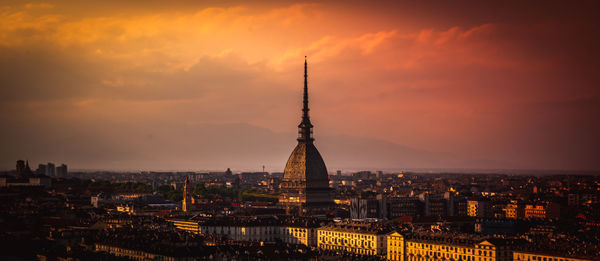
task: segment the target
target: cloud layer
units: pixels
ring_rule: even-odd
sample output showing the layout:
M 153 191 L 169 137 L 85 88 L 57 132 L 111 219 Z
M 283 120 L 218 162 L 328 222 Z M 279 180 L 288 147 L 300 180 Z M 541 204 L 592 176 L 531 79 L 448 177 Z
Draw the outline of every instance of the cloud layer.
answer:
M 116 1 L 75 4 L 64 1 L 25 3 L 16 1 L 0 6 L 0 119 L 3 123 L 0 167 L 10 168 L 17 157 L 37 161 L 65 161 L 75 168 L 156 169 L 197 169 L 235 167 L 243 169 L 266 163 L 274 170 L 282 170 L 288 152 L 279 153 L 294 144 L 294 131 L 299 119 L 303 55 L 308 55 L 311 111 L 317 137 L 323 137 L 324 157 L 333 159 L 335 167 L 395 168 L 410 167 L 464 167 L 570 169 L 599 169 L 600 124 L 595 115 L 600 109 L 600 53 L 595 50 L 600 43 L 595 1 L 573 4 L 547 1 L 488 3 L 464 1 L 450 5 L 442 2 L 363 4 L 359 2 L 289 3 L 267 2 L 251 5 L 241 2 L 199 4 L 194 1 L 176 1 L 168 6 L 151 0 L 145 5 Z M 274 150 L 260 160 L 245 149 L 234 150 L 225 127 L 203 136 L 212 138 L 204 147 L 200 129 L 232 126 L 258 126 L 289 138 L 264 139 L 263 146 Z M 389 160 L 381 161 L 365 155 L 358 165 L 354 154 L 331 148 L 345 148 L 361 143 L 364 151 L 384 151 Z M 401 144 L 405 150 L 387 149 L 386 144 Z M 173 136 L 157 142 L 157 134 Z M 405 151 L 413 151 L 418 157 L 409 156 Z M 438 155 L 452 155 L 442 161 Z

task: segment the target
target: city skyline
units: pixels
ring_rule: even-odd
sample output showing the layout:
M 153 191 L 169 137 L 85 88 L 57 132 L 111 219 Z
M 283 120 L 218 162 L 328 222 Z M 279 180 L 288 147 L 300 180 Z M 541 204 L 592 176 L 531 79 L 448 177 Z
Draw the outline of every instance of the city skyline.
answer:
M 595 2 L 585 1 L 576 4 L 554 1 L 479 3 L 475 1 L 377 4 L 322 2 L 263 2 L 252 5 L 239 1 L 197 3 L 179 0 L 167 8 L 154 0 L 143 6 L 133 3 L 89 1 L 82 5 L 59 1 L 27 3 L 9 0 L 0 8 L 0 120 L 4 121 L 0 136 L 0 169 L 12 169 L 17 158 L 36 163 L 65 162 L 72 170 L 215 170 L 219 169 L 258 170 L 264 165 L 269 172 L 283 171 L 289 151 L 293 150 L 302 71 L 299 65 L 306 54 L 311 63 L 311 100 L 313 124 L 320 126 L 316 138 L 329 171 L 368 169 L 493 169 L 598 170 L 599 123 L 594 116 L 600 108 L 598 34 Z

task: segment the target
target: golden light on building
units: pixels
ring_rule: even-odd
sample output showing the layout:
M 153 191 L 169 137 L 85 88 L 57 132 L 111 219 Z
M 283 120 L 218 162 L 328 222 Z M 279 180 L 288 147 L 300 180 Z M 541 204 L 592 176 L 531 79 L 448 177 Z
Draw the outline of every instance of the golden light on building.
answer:
M 463 239 L 451 237 L 419 236 L 412 235 L 407 238 L 402 233 L 394 232 L 387 235 L 387 259 L 398 261 L 428 261 L 451 260 L 474 261 L 507 261 L 512 260 L 511 252 L 509 248 L 505 245 L 505 241 L 499 240 L 477 240 Z
M 513 260 L 516 261 L 589 261 L 593 259 L 587 259 L 568 257 L 549 254 L 537 253 L 528 252 L 520 251 L 514 251 L 513 254 Z
M 366 225 L 359 225 L 342 224 L 327 226 L 317 229 L 317 247 L 324 250 L 329 250 L 353 253 L 361 255 L 377 255 L 384 256 L 386 253 L 386 241 L 387 237 L 384 231 L 380 231 L 368 228 Z

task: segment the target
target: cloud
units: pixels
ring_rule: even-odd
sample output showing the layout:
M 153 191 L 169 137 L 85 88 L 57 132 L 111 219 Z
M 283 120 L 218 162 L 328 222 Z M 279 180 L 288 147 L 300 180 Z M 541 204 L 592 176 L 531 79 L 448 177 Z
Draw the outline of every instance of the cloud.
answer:
M 550 19 L 554 9 L 542 14 L 532 13 L 533 18 L 519 17 L 532 7 L 526 5 L 506 13 L 478 4 L 472 6 L 486 17 L 442 4 L 430 6 L 402 3 L 400 8 L 349 3 L 344 9 L 333 3 L 310 4 L 271 4 L 221 3 L 209 6 L 178 1 L 168 8 L 153 0 L 143 7 L 125 2 L 108 2 L 110 9 L 91 1 L 92 8 L 55 1 L 52 8 L 27 7 L 22 4 L 0 8 L 0 120 L 14 127 L 6 137 L 30 144 L 43 143 L 43 126 L 53 126 L 51 133 L 63 137 L 47 144 L 52 147 L 89 140 L 84 146 L 64 145 L 65 159 L 76 150 L 98 146 L 101 152 L 129 159 L 127 164 L 142 164 L 136 158 L 161 158 L 164 154 L 143 147 L 144 138 L 116 153 L 110 147 L 137 135 L 159 137 L 142 129 L 183 128 L 181 124 L 250 124 L 282 132 L 293 132 L 298 121 L 302 82 L 302 57 L 308 54 L 311 113 L 318 135 L 368 137 L 427 151 L 449 152 L 456 157 L 453 162 L 471 162 L 475 159 L 489 159 L 480 162 L 502 162 L 511 167 L 598 168 L 591 145 L 599 145 L 594 133 L 598 127 L 589 118 L 597 106 L 599 70 L 597 29 L 582 9 L 578 17 Z M 186 142 L 197 137 L 193 130 L 174 137 L 168 150 L 191 151 Z M 20 145 L 12 140 L 4 150 L 7 156 Z M 101 161 L 85 161 L 81 155 L 81 165 L 102 166 Z M 353 155 L 340 154 L 336 160 L 353 159 Z M 181 161 L 192 162 L 192 157 Z
M 47 3 L 27 3 L 26 5 L 25 3 L 25 8 L 30 9 L 49 9 L 54 8 L 54 5 Z

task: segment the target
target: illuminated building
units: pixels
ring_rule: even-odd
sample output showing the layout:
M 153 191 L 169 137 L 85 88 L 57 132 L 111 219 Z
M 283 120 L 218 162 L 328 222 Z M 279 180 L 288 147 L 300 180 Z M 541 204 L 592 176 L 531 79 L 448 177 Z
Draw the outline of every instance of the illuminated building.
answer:
M 513 219 L 522 219 L 524 216 L 524 208 L 522 204 L 515 200 L 511 200 L 503 209 L 506 218 Z
M 309 116 L 308 98 L 307 75 L 307 64 L 305 59 L 304 88 L 302 118 L 298 132 L 297 145 L 291 154 L 284 169 L 284 176 L 281 185 L 281 194 L 279 202 L 286 207 L 288 213 L 291 208 L 298 208 L 301 213 L 313 209 L 327 209 L 332 203 L 330 193 L 328 173 L 324 162 L 319 152 L 313 143 L 313 129 Z
M 404 237 L 403 235 L 397 232 L 393 232 L 387 235 L 387 260 L 402 261 L 404 261 L 405 246 Z
M 196 234 L 200 234 L 201 233 L 201 229 L 200 224 L 199 222 L 195 220 L 181 219 L 167 219 L 167 221 L 172 223 L 176 228 L 182 230 L 192 233 Z
M 584 261 L 593 260 L 591 259 L 577 258 L 569 257 L 554 255 L 555 254 L 538 253 L 519 251 L 514 251 L 513 254 L 513 260 L 516 261 Z
M 541 202 L 543 203 L 529 204 L 525 204 L 524 215 L 524 219 L 555 219 L 559 218 L 560 214 L 560 205 L 555 203 L 547 202 Z
M 491 207 L 492 207 L 489 201 L 480 199 L 478 200 L 468 200 L 467 203 L 467 215 L 473 217 L 491 217 L 492 212 Z
M 481 261 L 505 261 L 512 260 L 512 252 L 507 240 L 493 239 L 483 239 L 463 237 L 458 237 L 454 235 L 418 234 L 414 234 L 406 236 L 398 232 L 394 232 L 387 235 L 387 259 L 401 261 L 431 261 L 448 260 Z
M 260 217 L 236 217 L 218 218 L 206 220 L 180 219 L 174 218 L 166 220 L 172 223 L 176 228 L 197 234 L 211 235 L 217 238 L 228 239 L 236 241 L 261 242 L 272 242 L 276 240 L 280 240 L 285 243 L 312 246 L 317 246 L 316 233 L 318 225 L 314 220 L 301 218 L 288 218 L 283 220 L 273 216 L 264 216 Z
M 318 248 L 326 250 L 329 250 L 354 253 L 360 255 L 375 255 L 386 256 L 386 243 L 387 237 L 386 233 L 389 232 L 384 229 L 379 229 L 370 224 L 344 223 L 342 224 L 335 224 L 318 228 L 317 231 Z
M 148 251 L 143 251 L 138 249 L 126 248 L 111 244 L 97 244 L 99 243 L 93 245 L 96 252 L 105 252 L 109 254 L 113 255 L 117 257 L 123 257 L 132 260 L 152 260 L 175 261 L 179 261 L 198 260 L 202 257 L 200 255 L 196 256 L 187 256 L 179 254 L 168 255 L 155 253 L 152 253 Z

